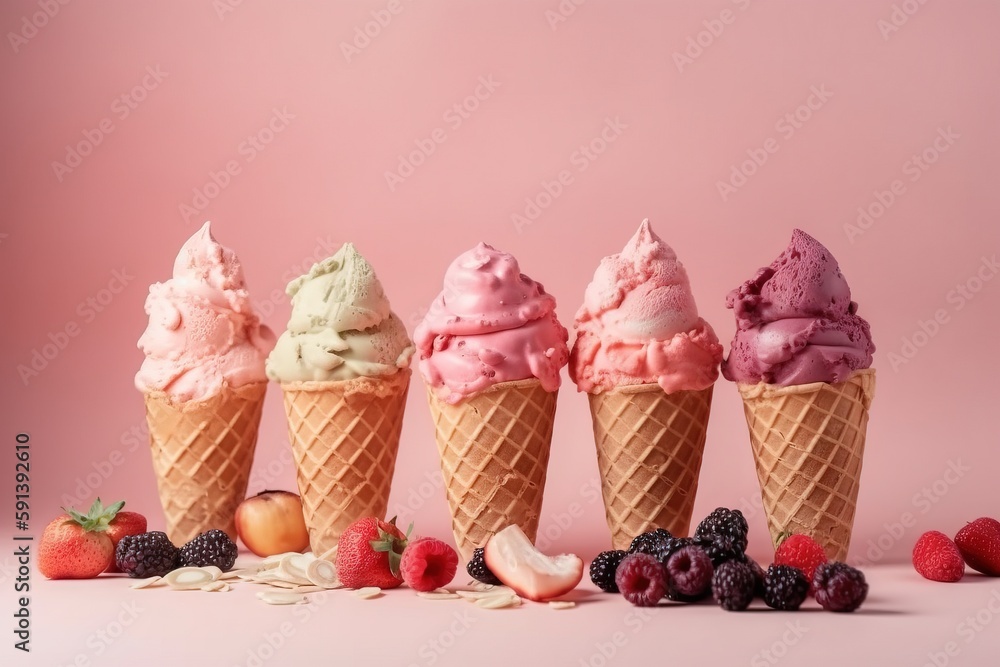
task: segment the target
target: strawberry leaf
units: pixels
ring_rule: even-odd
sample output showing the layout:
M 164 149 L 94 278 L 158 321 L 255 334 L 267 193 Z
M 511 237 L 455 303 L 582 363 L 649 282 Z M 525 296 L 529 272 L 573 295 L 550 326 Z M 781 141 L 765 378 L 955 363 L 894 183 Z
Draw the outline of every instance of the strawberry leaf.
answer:
M 73 508 L 61 508 L 68 514 L 72 520 L 82 527 L 85 531 L 92 532 L 102 532 L 107 530 L 111 522 L 124 505 L 124 501 L 117 502 L 108 507 L 104 506 L 99 497 L 98 497 L 91 506 L 86 515 L 82 514 Z

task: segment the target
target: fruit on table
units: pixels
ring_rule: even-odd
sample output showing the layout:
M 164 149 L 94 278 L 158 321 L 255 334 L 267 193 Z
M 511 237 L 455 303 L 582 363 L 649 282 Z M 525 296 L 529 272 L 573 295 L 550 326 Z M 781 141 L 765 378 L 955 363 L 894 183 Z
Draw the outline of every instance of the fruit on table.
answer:
M 235 515 L 236 529 L 239 537 L 251 552 L 263 557 L 290 552 L 302 552 L 309 548 L 309 537 L 304 519 L 301 499 L 299 495 L 286 491 L 277 491 L 267 490 L 245 500 L 238 506 Z
M 929 580 L 944 582 L 956 582 L 963 578 L 965 569 L 965 563 L 958 548 L 952 540 L 939 531 L 928 531 L 919 537 L 912 552 L 912 562 L 917 572 Z
M 223 530 L 212 529 L 197 536 L 180 548 L 179 564 L 183 567 L 197 567 L 216 566 L 224 572 L 232 569 L 238 554 L 238 549 L 236 545 Z
M 440 540 L 432 537 L 422 537 L 409 542 L 403 552 L 400 565 L 400 571 L 404 581 L 410 588 L 422 592 L 429 592 L 449 584 L 456 574 L 458 563 L 458 555 L 454 548 Z
M 41 573 L 49 579 L 76 579 L 97 577 L 113 564 L 115 548 L 112 539 L 107 533 L 109 523 L 123 503 L 118 503 L 106 509 L 98 498 L 85 516 L 71 508 L 48 524 L 40 540 L 38 566 Z
M 127 574 L 131 577 L 142 579 L 155 576 L 162 576 L 179 567 L 180 551 L 163 531 L 154 531 L 135 535 L 123 536 L 115 549 L 115 559 L 118 570 Z
M 121 539 L 126 536 L 132 536 L 142 534 L 146 532 L 148 526 L 146 517 L 139 513 L 130 511 L 123 511 L 119 510 L 110 521 L 108 525 L 107 533 L 116 548 Z M 109 572 L 120 572 L 114 560 L 107 570 Z M 124 506 L 124 501 L 119 505 Z
M 969 523 L 958 532 L 955 538 L 955 542 L 964 560 L 972 569 L 989 576 L 1000 576 L 1000 521 L 987 517 L 981 517 Z
M 503 529 L 491 537 L 484 548 L 485 563 L 498 579 L 523 597 L 536 601 L 542 601 L 556 598 L 574 589 L 582 580 L 584 568 L 583 562 L 577 555 L 565 554 L 550 557 L 538 550 L 515 523 Z
M 375 517 L 365 517 L 354 522 L 342 534 L 338 543 L 336 559 L 336 569 L 341 582 L 345 587 L 352 588 L 377 587 L 383 589 L 395 588 L 403 583 L 400 571 L 402 555 L 407 545 L 407 538 L 395 524 L 395 518 L 387 522 Z

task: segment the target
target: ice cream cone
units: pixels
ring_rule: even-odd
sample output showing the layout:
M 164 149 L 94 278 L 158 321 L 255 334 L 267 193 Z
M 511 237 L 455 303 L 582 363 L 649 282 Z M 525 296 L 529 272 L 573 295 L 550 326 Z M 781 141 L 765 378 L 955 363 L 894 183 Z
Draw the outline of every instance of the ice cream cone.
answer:
M 452 514 L 454 535 L 460 554 L 466 560 L 496 532 L 513 523 L 518 525 L 533 542 L 536 537 L 543 496 L 556 403 L 557 391 L 546 391 L 537 378 L 498 383 L 453 405 L 442 401 L 429 391 L 429 403 L 435 426 L 447 496 Z
M 812 536 L 825 548 L 829 558 L 844 562 L 848 552 L 855 513 L 869 413 L 875 387 L 875 369 L 855 371 L 845 382 L 833 384 L 821 382 L 783 387 L 764 383 L 738 385 L 743 401 L 769 530 L 774 541 L 783 533 L 804 533 Z
M 614 549 L 627 549 L 635 536 L 657 527 L 664 528 L 678 536 L 688 536 L 704 447 L 713 390 L 712 386 L 699 391 L 679 391 L 667 395 L 658 384 L 638 384 L 589 395 L 590 404 L 607 520 Z
M 406 397 L 411 371 L 406 367 L 389 376 L 335 381 L 310 381 L 281 383 L 297 472 L 297 479 L 312 551 L 320 555 L 336 546 L 341 534 L 351 523 L 365 516 L 385 517 L 397 453 Z
M 237 506 L 244 499 L 256 443 L 259 423 L 267 382 L 253 382 L 237 388 L 223 385 L 221 392 L 205 400 L 174 403 L 165 392 L 145 392 L 145 402 L 154 469 L 157 476 L 159 492 L 166 519 L 168 538 L 179 547 L 200 533 L 215 528 L 223 530 L 236 540 L 234 517 Z

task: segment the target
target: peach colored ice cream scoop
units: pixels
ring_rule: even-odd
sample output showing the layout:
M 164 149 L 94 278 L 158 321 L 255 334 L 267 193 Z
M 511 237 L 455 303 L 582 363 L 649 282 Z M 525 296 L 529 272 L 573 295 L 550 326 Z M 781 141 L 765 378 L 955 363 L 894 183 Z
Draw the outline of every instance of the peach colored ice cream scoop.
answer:
M 545 291 L 542 285 L 522 273 L 515 257 L 483 243 L 454 259 L 446 272 L 443 290 L 433 302 L 425 318 L 416 328 L 414 338 L 419 357 L 418 366 L 426 382 L 440 399 L 453 404 L 466 397 L 503 382 L 537 378 L 546 391 L 555 391 L 560 385 L 559 372 L 568 360 L 567 332 L 555 316 L 556 300 Z
M 137 343 L 146 356 L 135 378 L 135 386 L 145 393 L 162 391 L 178 402 L 206 399 L 219 393 L 225 383 L 234 388 L 250 383 L 266 381 L 263 362 L 275 343 L 275 337 L 253 310 L 241 264 L 234 252 L 218 243 L 211 234 L 210 223 L 206 222 L 182 247 L 174 263 L 172 279 L 152 285 L 145 303 L 149 324 Z
M 723 350 L 711 326 L 698 315 L 687 274 L 673 250 L 652 231 L 648 221 L 644 219 L 639 229 L 621 252 L 603 259 L 586 291 L 583 305 L 577 313 L 575 324 L 577 336 L 570 359 L 569 372 L 581 392 L 598 393 L 620 386 L 658 383 L 665 392 L 706 389 L 716 381 Z

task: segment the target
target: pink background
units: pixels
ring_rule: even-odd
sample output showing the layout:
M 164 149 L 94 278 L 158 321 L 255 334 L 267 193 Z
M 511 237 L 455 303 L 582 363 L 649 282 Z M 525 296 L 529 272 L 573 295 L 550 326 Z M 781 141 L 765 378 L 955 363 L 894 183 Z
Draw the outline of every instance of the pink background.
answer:
M 204 220 L 243 260 L 252 293 L 269 325 L 281 332 L 289 315 L 283 284 L 351 240 L 377 269 L 396 311 L 411 330 L 438 291 L 449 260 L 482 239 L 509 252 L 560 301 L 559 316 L 568 327 L 600 257 L 619 250 L 646 216 L 688 268 L 700 311 L 728 345 L 734 325 L 723 296 L 783 250 L 795 225 L 822 240 L 839 260 L 875 336 L 878 383 L 851 559 L 862 563 L 904 560 L 919 533 L 934 528 L 952 534 L 968 519 L 998 513 L 996 427 L 992 407 L 1000 364 L 994 339 L 1000 289 L 991 260 L 1000 244 L 996 65 L 1000 6 L 986 0 L 927 4 L 891 2 L 587 2 L 552 28 L 559 2 L 243 3 L 220 15 L 221 2 L 71 2 L 46 20 L 34 1 L 0 5 L 3 90 L 0 262 L 7 313 L 2 354 L 5 438 L 29 431 L 33 448 L 32 517 L 35 532 L 66 502 L 124 498 L 158 527 L 162 521 L 145 438 L 142 399 L 133 386 L 147 285 L 168 277 L 176 251 Z M 543 545 L 590 557 L 607 543 L 587 403 L 566 378 L 560 397 L 542 524 Z M 719 379 L 695 515 L 721 505 L 742 507 L 751 519 L 751 552 L 767 559 L 766 531 L 740 402 L 734 386 Z M 444 492 L 427 481 L 439 470 L 432 426 L 419 383 L 410 394 L 391 506 L 422 534 L 449 535 Z M 295 487 L 279 391 L 273 386 L 266 403 L 251 490 Z M 436 135 L 434 152 L 391 189 L 385 173 Z M 527 226 L 512 221 L 564 170 L 564 187 Z M 765 146 L 772 154 L 725 198 L 717 185 Z M 17 370 L 54 339 L 67 343 L 39 374 L 24 381 Z M 373 37 L 348 59 L 342 51 L 367 25 Z M 225 187 L 207 186 L 229 163 L 236 166 Z M 117 295 L 106 290 L 118 270 L 128 278 Z M 82 143 L 82 163 L 67 162 L 67 152 Z M 449 109 L 464 102 L 473 109 L 464 119 Z M 593 141 L 599 155 L 586 159 L 579 150 Z M 392 19 L 376 32 L 372 11 Z M 0 506 L 9 517 L 13 493 L 6 492 Z M 859 206 L 875 216 L 858 228 Z M 926 151 L 925 170 L 912 161 Z

